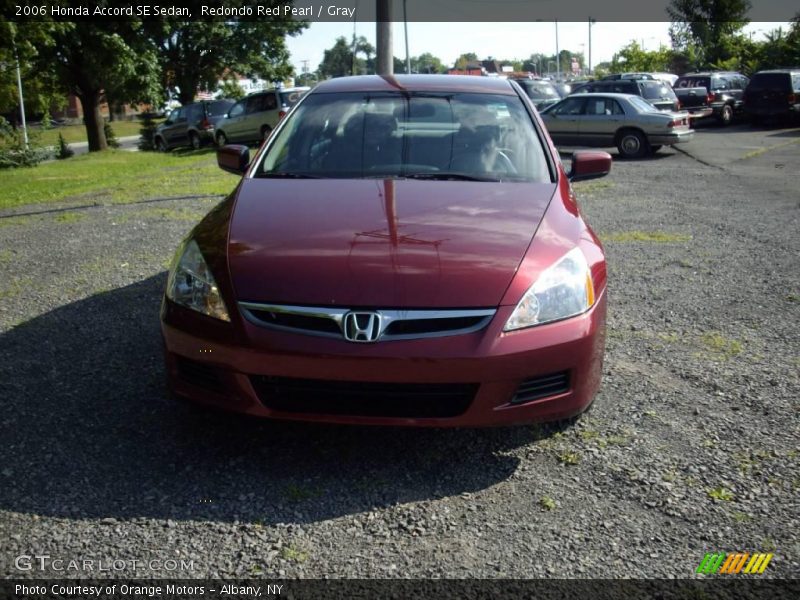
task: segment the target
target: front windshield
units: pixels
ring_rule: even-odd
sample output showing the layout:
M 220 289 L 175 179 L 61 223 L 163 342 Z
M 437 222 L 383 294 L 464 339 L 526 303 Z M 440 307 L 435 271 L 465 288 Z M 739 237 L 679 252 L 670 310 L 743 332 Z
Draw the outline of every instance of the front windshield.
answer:
M 310 96 L 300 104 L 279 133 L 255 173 L 256 177 L 375 178 L 396 177 L 498 181 L 550 182 L 552 178 L 544 150 L 529 115 L 517 95 L 409 93 L 317 93 Z

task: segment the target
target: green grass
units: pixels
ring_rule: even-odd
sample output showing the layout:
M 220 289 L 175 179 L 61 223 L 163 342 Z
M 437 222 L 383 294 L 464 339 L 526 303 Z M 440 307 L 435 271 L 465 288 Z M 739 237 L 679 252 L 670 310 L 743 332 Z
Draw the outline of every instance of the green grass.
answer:
M 603 242 L 618 242 L 622 243 L 637 242 L 664 243 L 676 243 L 689 241 L 691 236 L 683 234 L 675 234 L 662 231 L 654 231 L 648 232 L 636 230 L 624 231 L 605 234 L 600 236 Z
M 29 132 L 36 143 L 45 146 L 57 146 L 59 133 L 64 137 L 65 141 L 69 144 L 87 141 L 86 129 L 83 124 L 77 124 L 51 128 L 46 130 L 38 127 L 30 127 Z M 117 138 L 139 135 L 142 124 L 140 120 L 135 120 L 129 121 L 115 121 L 109 123 L 114 133 Z
M 48 162 L 31 168 L 23 168 L 3 171 L 3 192 L 0 196 L 0 210 L 25 205 L 67 200 L 80 200 L 107 203 L 125 203 L 144 199 L 196 195 L 224 195 L 232 191 L 239 179 L 217 168 L 213 149 L 166 153 L 113 151 L 86 154 L 61 161 Z

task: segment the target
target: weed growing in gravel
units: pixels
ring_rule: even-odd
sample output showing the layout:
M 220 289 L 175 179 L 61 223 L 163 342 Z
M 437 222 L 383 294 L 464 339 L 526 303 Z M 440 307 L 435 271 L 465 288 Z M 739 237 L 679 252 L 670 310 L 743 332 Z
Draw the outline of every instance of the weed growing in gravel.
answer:
M 291 561 L 297 563 L 301 563 L 305 562 L 308 558 L 308 553 L 299 549 L 293 545 L 286 545 L 281 548 L 281 556 L 284 560 Z
M 713 356 L 720 359 L 729 359 L 741 353 L 743 349 L 741 342 L 733 339 L 727 338 L 718 332 L 707 332 L 701 336 L 700 341 Z
M 708 496 L 715 500 L 726 501 L 732 501 L 734 497 L 733 493 L 729 490 L 721 486 L 707 491 Z
M 539 503 L 542 508 L 548 511 L 553 511 L 556 507 L 556 503 L 550 496 L 544 496 L 540 498 Z
M 4 263 L 11 262 L 11 261 L 13 257 L 13 253 L 8 249 L 3 249 L 0 253 L 0 263 Z
M 580 457 L 579 453 L 572 451 L 565 451 L 558 455 L 559 461 L 566 465 L 577 465 L 580 461 Z
M 787 301 L 796 303 L 800 303 L 800 294 L 789 294 L 785 297 Z
M 752 521 L 752 517 L 746 513 L 738 511 L 731 512 L 731 516 L 735 522 L 740 523 L 746 523 Z
M 622 243 L 635 242 L 666 243 L 673 243 L 686 242 L 691 240 L 691 236 L 683 234 L 675 234 L 662 231 L 654 231 L 648 232 L 636 230 L 624 231 L 605 234 L 600 236 L 603 242 L 618 242 Z
M 761 542 L 760 548 L 765 552 L 774 552 L 777 550 L 777 546 L 775 542 L 771 538 L 767 537 Z
M 678 475 L 673 469 L 662 474 L 662 480 L 666 482 L 671 482 L 675 481 Z

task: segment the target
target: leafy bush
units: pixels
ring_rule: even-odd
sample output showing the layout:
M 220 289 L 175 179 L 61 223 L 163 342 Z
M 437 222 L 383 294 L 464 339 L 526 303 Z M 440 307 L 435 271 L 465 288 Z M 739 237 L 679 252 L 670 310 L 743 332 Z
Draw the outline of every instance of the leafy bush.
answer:
M 19 131 L 13 127 L 9 122 L 0 116 L 0 169 L 9 168 L 14 168 L 26 166 L 33 166 L 53 155 L 50 150 L 43 148 L 31 142 L 26 146 Z
M 120 144 L 110 124 L 107 121 L 104 125 L 104 131 L 108 147 L 113 148 L 119 148 Z
M 64 159 L 69 158 L 74 155 L 74 152 L 66 142 L 63 137 L 64 136 L 59 132 L 58 145 L 55 155 L 57 159 Z
M 152 151 L 155 149 L 154 142 L 154 137 L 157 126 L 152 113 L 148 112 L 140 115 L 142 126 L 140 130 L 140 139 L 138 145 L 139 150 L 146 151 Z

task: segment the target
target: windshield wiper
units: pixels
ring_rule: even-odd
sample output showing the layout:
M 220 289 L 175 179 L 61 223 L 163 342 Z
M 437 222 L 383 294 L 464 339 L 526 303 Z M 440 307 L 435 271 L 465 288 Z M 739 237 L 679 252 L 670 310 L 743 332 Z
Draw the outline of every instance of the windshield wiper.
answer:
M 428 180 L 454 180 L 469 181 L 492 182 L 497 182 L 501 180 L 498 178 L 476 176 L 460 172 L 439 172 L 411 173 L 401 175 L 404 177 L 409 179 Z
M 274 172 L 265 172 L 258 174 L 258 177 L 263 178 L 280 178 L 303 179 L 316 179 L 320 178 L 319 176 L 307 173 L 290 172 L 280 171 L 276 171 Z

